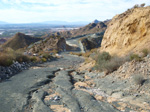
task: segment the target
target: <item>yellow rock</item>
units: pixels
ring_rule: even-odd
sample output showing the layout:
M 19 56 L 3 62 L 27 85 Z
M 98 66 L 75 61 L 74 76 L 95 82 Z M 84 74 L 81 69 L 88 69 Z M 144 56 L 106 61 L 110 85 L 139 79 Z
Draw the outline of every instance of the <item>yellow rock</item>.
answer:
M 71 110 L 65 107 L 62 106 L 64 105 L 51 105 L 50 108 L 55 112 L 71 112 Z
M 104 97 L 102 96 L 97 95 L 95 96 L 96 100 L 100 100 L 100 101 L 104 100 Z
M 117 99 L 113 97 L 108 97 L 107 100 L 110 104 L 111 103 L 115 101 L 117 101 Z
M 109 24 L 107 29 L 104 35 L 100 51 L 105 51 L 110 53 L 111 54 L 115 54 L 121 56 L 127 55 L 131 51 L 139 53 L 141 50 L 146 48 L 149 49 L 150 47 L 150 18 L 150 7 L 141 7 L 139 8 L 135 8 L 125 12 L 122 14 L 115 16 Z

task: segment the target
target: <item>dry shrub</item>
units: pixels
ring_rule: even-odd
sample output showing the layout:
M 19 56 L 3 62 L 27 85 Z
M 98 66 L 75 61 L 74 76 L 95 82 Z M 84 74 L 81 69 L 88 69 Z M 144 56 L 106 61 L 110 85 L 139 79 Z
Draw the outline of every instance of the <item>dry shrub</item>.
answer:
M 97 48 L 93 48 L 95 49 L 91 49 L 91 50 L 84 53 L 71 52 L 69 53 L 72 55 L 74 55 L 86 57 L 91 57 L 89 56 L 93 53 L 97 53 Z
M 133 60 L 135 60 L 137 62 L 142 61 L 142 58 L 137 54 L 131 54 L 130 57 L 131 62 Z
M 144 57 L 148 55 L 149 54 L 149 50 L 145 48 L 145 49 L 142 50 L 143 56 Z
M 4 53 L 0 53 L 0 66 L 11 66 L 9 65 L 13 64 L 13 59 L 14 59 L 11 55 Z
M 92 53 L 90 50 L 89 52 L 83 53 L 82 52 L 82 56 L 87 57 L 89 57 Z
M 82 56 L 82 53 L 70 52 L 71 56 L 72 55 Z
M 136 74 L 133 78 L 134 83 L 137 85 L 143 85 L 143 84 L 145 80 L 143 76 L 139 74 L 137 76 Z
M 10 48 L 6 48 L 5 50 L 0 52 L 0 66 L 9 66 L 14 63 L 13 62 L 13 61 L 17 61 L 21 63 L 24 62 L 29 62 L 30 60 L 28 56 L 24 55 L 20 52 L 17 52 Z
M 139 6 L 142 7 L 143 7 L 147 4 L 143 3 Z
M 41 56 L 46 59 L 51 59 L 52 57 L 49 53 L 45 53 Z
M 38 59 L 34 56 L 30 58 L 31 62 L 36 62 L 37 60 Z
M 48 60 L 45 58 L 41 58 L 42 63 L 43 62 L 46 62 Z
M 123 58 L 115 57 L 113 57 L 109 62 L 105 64 L 105 69 L 106 69 L 108 73 L 112 72 L 118 69 L 125 61 Z
M 121 58 L 116 56 L 112 56 L 108 53 L 106 52 L 105 52 L 98 54 L 98 55 L 96 59 L 96 63 L 95 68 L 98 70 L 103 71 L 107 71 L 107 73 L 110 73 L 118 69 L 123 63 L 127 61 L 127 59 L 125 58 Z

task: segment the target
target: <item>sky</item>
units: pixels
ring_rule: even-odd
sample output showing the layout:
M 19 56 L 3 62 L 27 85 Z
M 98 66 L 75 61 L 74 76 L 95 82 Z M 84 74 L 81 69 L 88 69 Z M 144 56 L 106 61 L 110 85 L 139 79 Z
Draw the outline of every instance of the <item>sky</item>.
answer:
M 86 21 L 90 22 L 96 19 L 100 20 L 101 21 L 108 19 L 110 19 L 117 14 L 123 13 L 123 12 L 132 7 L 136 4 L 140 4 L 145 3 L 149 6 L 150 4 L 150 0 L 0 0 L 0 21 L 3 21 L 11 23 L 32 23 L 48 21 L 66 21 L 70 22 L 81 21 Z

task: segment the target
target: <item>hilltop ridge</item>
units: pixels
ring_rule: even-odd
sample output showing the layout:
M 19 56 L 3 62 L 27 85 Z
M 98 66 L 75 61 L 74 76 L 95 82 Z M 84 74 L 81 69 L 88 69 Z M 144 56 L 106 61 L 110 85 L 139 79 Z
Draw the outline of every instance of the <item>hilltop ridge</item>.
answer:
M 109 21 L 105 21 L 101 22 L 96 21 L 96 22 L 97 23 L 93 22 L 83 27 L 81 27 L 78 29 L 76 29 L 68 31 L 63 31 L 55 33 L 55 35 L 59 35 L 66 38 L 75 37 L 77 36 L 90 34 L 97 33 L 105 32 L 105 31 L 110 20 Z

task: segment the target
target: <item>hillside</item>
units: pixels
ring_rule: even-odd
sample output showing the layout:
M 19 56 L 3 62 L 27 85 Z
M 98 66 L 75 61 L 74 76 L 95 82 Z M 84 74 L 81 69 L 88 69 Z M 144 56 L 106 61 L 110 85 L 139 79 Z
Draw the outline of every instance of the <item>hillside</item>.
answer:
M 61 36 L 66 38 L 75 37 L 81 35 L 85 35 L 89 34 L 98 33 L 105 32 L 105 31 L 107 27 L 107 23 L 108 25 L 109 21 L 99 22 L 95 21 L 97 22 L 93 22 L 85 26 L 78 29 L 70 30 L 72 31 L 66 31 L 58 32 L 54 35 L 61 35 Z
M 22 33 L 17 33 L 17 34 L 6 42 L 2 47 L 4 48 L 9 47 L 15 50 L 29 46 L 30 44 L 38 41 L 42 39 L 38 38 L 36 38 L 26 35 Z
M 150 8 L 149 6 L 147 7 L 137 7 L 129 9 L 125 12 L 119 15 L 116 15 L 109 24 L 104 36 L 100 50 L 109 52 L 111 54 L 116 54 L 122 56 L 132 52 L 137 52 L 138 54 L 141 50 L 146 48 L 149 49 L 150 45 L 150 18 Z
M 75 48 L 70 46 L 66 44 L 66 40 L 64 38 L 52 36 L 50 37 L 40 41 L 33 44 L 28 47 L 28 51 L 33 53 L 48 52 L 52 52 L 63 51 L 74 50 L 78 49 L 75 47 Z

